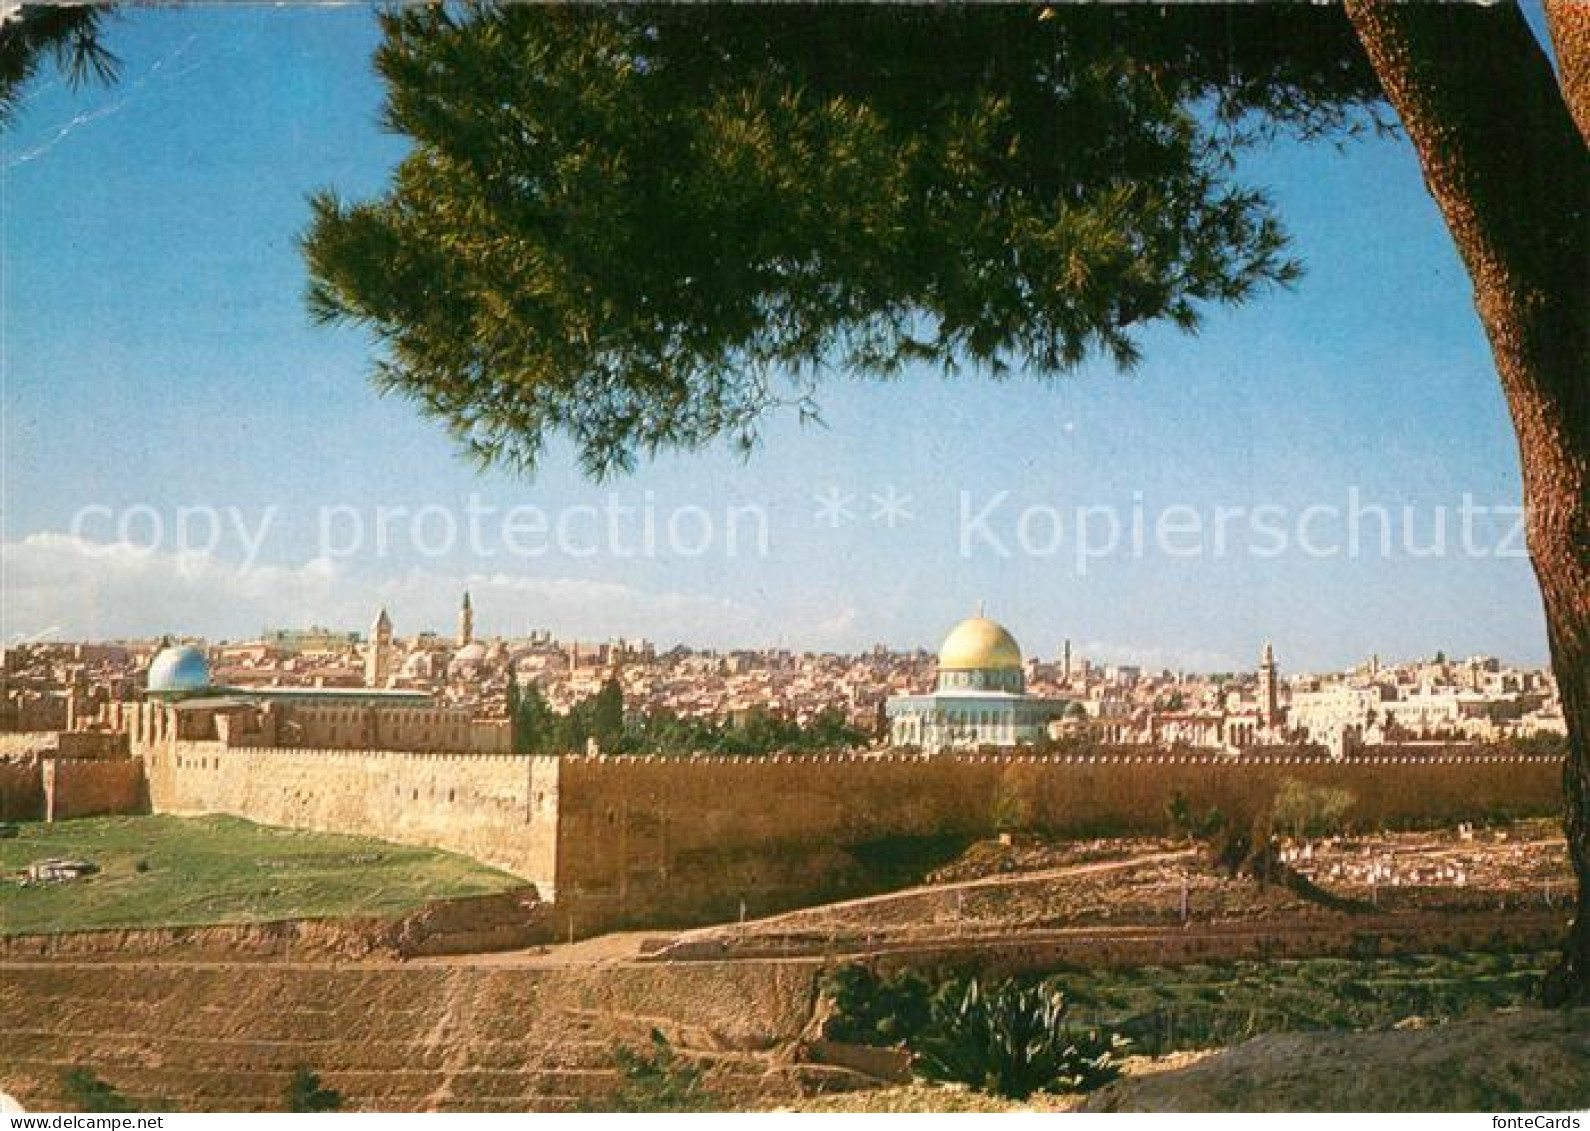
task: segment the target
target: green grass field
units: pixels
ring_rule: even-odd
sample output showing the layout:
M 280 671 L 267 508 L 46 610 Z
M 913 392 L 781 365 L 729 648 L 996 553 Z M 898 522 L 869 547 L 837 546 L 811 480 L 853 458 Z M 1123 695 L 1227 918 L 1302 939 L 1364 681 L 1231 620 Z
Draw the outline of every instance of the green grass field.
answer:
M 433 899 L 496 893 L 521 886 L 524 881 L 451 853 L 357 837 L 314 833 L 259 825 L 232 817 L 138 816 L 21 824 L 17 839 L 0 839 L 0 935 L 93 929 L 199 925 L 303 918 L 402 913 Z M 65 883 L 20 887 L 16 875 L 29 863 L 49 857 L 84 858 L 99 865 L 100 874 Z

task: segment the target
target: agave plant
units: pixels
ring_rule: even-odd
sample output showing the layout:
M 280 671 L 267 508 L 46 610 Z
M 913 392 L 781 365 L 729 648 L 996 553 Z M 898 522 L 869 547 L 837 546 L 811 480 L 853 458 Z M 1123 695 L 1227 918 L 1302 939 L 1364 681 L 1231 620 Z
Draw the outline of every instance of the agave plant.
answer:
M 911 1044 L 916 1072 L 930 1080 L 961 1083 L 978 1090 L 1020 1100 L 1040 1091 L 1067 1092 L 1092 1090 L 1120 1074 L 1120 1060 L 1129 1041 L 1094 1029 L 1073 1028 L 1065 1022 L 1066 1002 L 1060 990 L 1043 985 L 1023 986 L 1011 979 L 985 988 L 975 978 L 962 987 L 952 984 L 933 1003 L 931 1024 Z

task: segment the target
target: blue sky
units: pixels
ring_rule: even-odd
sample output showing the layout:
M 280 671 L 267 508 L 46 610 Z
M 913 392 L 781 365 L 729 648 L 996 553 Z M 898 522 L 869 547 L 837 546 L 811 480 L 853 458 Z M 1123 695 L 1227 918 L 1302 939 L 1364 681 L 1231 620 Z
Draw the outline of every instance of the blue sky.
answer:
M 892 384 L 841 382 L 823 390 L 824 427 L 775 418 L 749 463 L 724 448 L 665 457 L 612 484 L 583 482 L 567 448 L 555 447 L 535 481 L 474 471 L 435 424 L 366 383 L 368 345 L 357 333 L 309 324 L 295 239 L 307 219 L 306 193 L 325 185 L 354 196 L 378 192 L 404 146 L 376 125 L 382 91 L 368 64 L 377 33 L 365 8 L 203 8 L 126 11 L 109 28 L 123 81 L 75 92 L 45 75 L 3 142 L 4 488 L 4 636 L 251 635 L 265 625 L 323 622 L 361 628 L 384 601 L 401 632 L 449 625 L 460 587 L 472 588 L 481 632 L 651 636 L 660 643 L 846 648 L 931 645 L 980 599 L 1036 654 L 1052 655 L 1064 637 L 1098 659 L 1205 667 L 1249 666 L 1266 637 L 1291 669 L 1341 666 L 1366 656 L 1488 652 L 1531 664 L 1546 658 L 1539 601 L 1528 562 L 1505 543 L 1506 515 L 1479 523 L 1480 556 L 1458 549 L 1456 509 L 1467 493 L 1478 505 L 1516 507 L 1520 492 L 1515 444 L 1464 274 L 1405 142 L 1379 139 L 1345 148 L 1281 145 L 1250 157 L 1244 174 L 1272 189 L 1309 271 L 1299 288 L 1209 315 L 1199 336 L 1157 331 L 1144 336 L 1145 364 L 1128 377 L 1099 362 L 1058 383 L 914 374 Z M 652 505 L 662 524 L 681 507 L 703 508 L 715 531 L 705 553 L 625 554 L 581 511 L 578 544 L 530 556 L 462 545 L 434 556 L 396 532 L 387 552 L 324 553 L 324 507 L 373 527 L 375 507 L 442 507 L 461 517 L 473 494 L 478 507 L 536 506 L 554 522 L 573 505 Z M 1216 508 L 1285 507 L 1289 532 L 1308 506 L 1345 506 L 1354 488 L 1363 504 L 1389 508 L 1396 528 L 1390 553 L 1360 555 L 1213 549 L 1207 524 Z M 1071 521 L 1078 507 L 1136 507 L 1152 522 L 1168 507 L 1190 507 L 1205 523 L 1198 556 L 1120 552 L 1078 565 Z M 178 507 L 234 508 L 259 545 L 230 535 L 185 556 L 173 538 Z M 766 551 L 727 553 L 722 536 L 733 506 L 765 514 Z M 1400 544 L 1403 506 L 1421 545 L 1447 507 L 1448 552 L 1416 557 Z M 978 537 L 961 553 L 966 501 L 1010 553 Z M 837 529 L 817 515 L 829 491 L 854 497 Z M 911 500 L 892 528 L 872 514 L 888 490 Z M 1317 542 L 1343 542 L 1341 521 L 1321 520 Z M 151 547 L 150 513 L 160 516 L 164 538 Z

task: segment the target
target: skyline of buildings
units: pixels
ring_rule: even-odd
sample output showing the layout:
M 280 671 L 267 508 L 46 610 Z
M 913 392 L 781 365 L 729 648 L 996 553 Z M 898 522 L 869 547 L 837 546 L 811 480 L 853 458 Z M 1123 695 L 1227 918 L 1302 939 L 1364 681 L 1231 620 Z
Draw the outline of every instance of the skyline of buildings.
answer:
M 477 637 L 475 603 L 464 594 L 454 632 L 402 635 L 383 606 L 366 634 L 324 628 L 274 629 L 248 641 L 198 642 L 182 660 L 199 664 L 218 693 L 258 691 L 268 700 L 300 688 L 307 700 L 376 703 L 366 692 L 401 693 L 452 712 L 459 725 L 504 718 L 510 675 L 521 687 L 536 686 L 554 712 L 567 712 L 616 679 L 630 715 L 728 721 L 759 711 L 805 724 L 825 712 L 837 712 L 877 743 L 930 747 L 1029 744 L 1079 737 L 1114 745 L 1241 750 L 1302 744 L 1324 747 L 1340 758 L 1359 745 L 1430 742 L 1486 743 L 1565 733 L 1560 702 L 1551 672 L 1480 655 L 1391 661 L 1375 655 L 1345 670 L 1288 673 L 1267 641 L 1249 667 L 1212 674 L 1097 661 L 1067 640 L 1055 649 L 1024 652 L 1002 625 L 976 616 L 955 627 L 939 651 L 802 652 L 779 648 L 699 649 L 638 639 L 576 640 L 539 630 L 517 637 Z M 6 648 L 0 731 L 71 730 L 112 704 L 141 700 L 152 659 L 177 637 L 156 641 L 30 644 Z M 1002 718 L 977 717 L 978 726 L 939 728 L 946 706 L 988 709 L 991 693 Z

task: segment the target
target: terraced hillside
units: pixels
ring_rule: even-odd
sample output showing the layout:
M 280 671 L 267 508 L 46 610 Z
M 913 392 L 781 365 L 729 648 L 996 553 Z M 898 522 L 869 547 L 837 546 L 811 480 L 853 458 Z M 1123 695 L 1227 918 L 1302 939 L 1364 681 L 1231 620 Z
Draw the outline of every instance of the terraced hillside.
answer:
M 0 963 L 0 1088 L 32 1108 L 60 1109 L 64 1071 L 84 1067 L 145 1106 L 169 1110 L 279 1110 L 292 1072 L 309 1067 L 360 1110 L 522 1110 L 610 1109 L 619 1082 L 614 1051 L 646 1044 L 653 1028 L 709 1069 L 708 1084 L 723 1108 L 760 1108 L 878 1082 L 845 1069 L 802 1063 L 824 1007 L 818 1000 L 824 966 L 842 961 L 1064 975 L 1070 997 L 1087 1017 L 1128 1032 L 1146 1054 L 1200 1048 L 1282 1029 L 1386 1028 L 1414 1017 L 1451 1019 L 1529 1001 L 1545 957 L 1563 929 L 1561 841 L 1542 831 L 1509 829 L 1479 835 L 1435 833 L 1319 845 L 1305 860 L 1355 897 L 1346 909 L 1215 871 L 1187 846 L 1139 842 L 981 845 L 922 887 L 704 930 L 603 936 L 566 945 L 397 959 L 361 951 L 310 960 L 300 945 L 248 951 L 173 946 L 134 957 L 123 951 L 16 952 Z M 1486 951 L 1488 956 L 1408 957 L 1440 948 Z M 1354 892 L 1362 874 L 1380 887 Z
M 617 1084 L 612 1052 L 619 1044 L 643 1045 L 654 1027 L 706 1065 L 712 1090 L 727 1103 L 753 1105 L 855 1082 L 842 1070 L 784 1063 L 774 1050 L 806 1029 L 815 998 L 816 964 L 790 963 L 676 967 L 525 968 L 447 963 L 332 966 L 285 963 L 181 964 L 48 964 L 0 966 L 0 1012 L 7 1020 L 6 1040 L 0 1043 L 0 1085 L 30 1109 L 62 1110 L 61 1074 L 82 1064 L 138 1103 L 182 1110 L 278 1110 L 293 1069 L 306 1065 L 346 1096 L 350 1107 L 367 1110 L 556 1111 L 601 1106 Z

